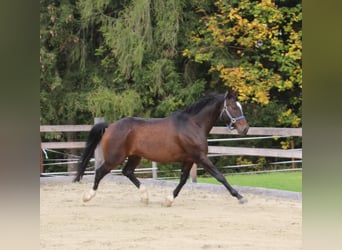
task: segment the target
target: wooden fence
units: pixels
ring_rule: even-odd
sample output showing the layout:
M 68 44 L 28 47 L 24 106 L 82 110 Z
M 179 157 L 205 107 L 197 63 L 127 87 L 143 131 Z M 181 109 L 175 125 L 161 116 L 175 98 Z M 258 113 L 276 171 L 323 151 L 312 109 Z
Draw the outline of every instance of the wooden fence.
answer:
M 259 148 L 236 147 L 218 146 L 208 146 L 208 154 L 237 155 L 254 156 L 277 157 L 281 158 L 302 159 L 302 149 L 286 149 L 288 150 L 281 149 Z M 287 137 L 302 137 L 302 128 L 281 128 L 259 127 L 251 127 L 248 132 L 248 136 L 256 136 Z M 40 125 L 40 133 L 53 132 L 89 132 L 93 125 Z M 41 142 L 41 149 L 64 149 L 85 148 L 85 142 L 76 141 L 71 141 L 67 142 Z M 224 135 L 237 135 L 236 130 L 231 130 L 224 127 L 213 127 L 209 134 Z M 95 152 L 95 168 L 99 165 L 102 160 L 102 156 L 98 148 Z M 197 171 L 197 167 L 195 163 L 190 174 L 192 181 L 196 182 Z M 157 178 L 157 166 L 153 161 L 151 170 L 153 178 Z M 95 118 L 93 123 L 97 123 L 103 121 L 103 118 Z M 43 174 L 42 156 L 41 154 L 40 173 Z
M 302 159 L 302 149 L 286 149 L 288 150 L 280 149 L 258 148 L 235 147 L 217 146 L 208 146 L 209 153 L 235 155 L 258 156 L 273 157 Z M 302 128 L 279 128 L 257 127 L 251 127 L 248 132 L 248 136 L 254 135 L 261 136 L 287 136 L 302 137 Z M 40 128 L 40 132 L 76 132 L 89 131 L 92 127 L 92 125 L 41 125 Z M 83 148 L 85 147 L 85 142 L 42 142 L 41 147 L 49 149 L 60 149 Z M 237 133 L 235 130 L 231 131 L 225 127 L 213 127 L 209 134 L 236 135 Z
M 289 158 L 293 158 L 302 159 L 302 149 L 280 149 L 258 148 L 235 147 L 217 146 L 209 146 L 208 151 L 210 153 L 215 153 L 233 155 L 259 156 L 272 157 Z M 259 127 L 251 127 L 248 132 L 248 135 L 267 136 L 275 136 L 273 137 L 282 136 L 289 136 L 302 137 L 302 128 L 281 128 Z M 225 127 L 213 127 L 209 134 L 238 134 L 235 130 L 231 131 Z

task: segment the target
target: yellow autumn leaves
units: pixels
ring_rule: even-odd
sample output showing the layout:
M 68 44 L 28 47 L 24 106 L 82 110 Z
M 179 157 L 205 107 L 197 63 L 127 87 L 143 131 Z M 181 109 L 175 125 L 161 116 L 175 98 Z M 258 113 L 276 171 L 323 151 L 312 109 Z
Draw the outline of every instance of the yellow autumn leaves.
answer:
M 211 66 L 208 73 L 216 73 L 226 86 L 232 87 L 237 90 L 241 101 L 250 101 L 266 105 L 270 102 L 270 90 L 275 89 L 281 92 L 302 88 L 302 77 L 301 58 L 302 54 L 301 5 L 293 7 L 277 7 L 272 0 L 251 1 L 242 0 L 232 6 L 228 1 L 219 0 L 215 2 L 218 11 L 209 15 L 201 9 L 197 12 L 203 15 L 201 19 L 202 26 L 192 37 L 193 46 L 182 51 L 183 57 L 194 58 L 196 62 L 209 62 Z M 300 123 L 300 118 L 291 111 L 285 113 L 279 117 L 279 122 L 288 124 L 291 119 L 290 125 L 297 127 Z M 296 103 L 302 97 L 296 97 Z M 289 103 L 293 102 L 289 98 Z
M 241 66 L 229 68 L 220 64 L 215 67 L 211 67 L 211 71 L 215 71 L 215 70 L 220 72 L 220 78 L 233 87 L 238 91 L 239 95 L 239 100 L 244 101 L 251 100 L 266 105 L 269 103 L 269 90 L 277 83 L 281 82 L 280 76 L 277 74 L 272 74 L 268 69 L 263 67 L 260 63 L 258 67 L 254 68 L 245 68 Z

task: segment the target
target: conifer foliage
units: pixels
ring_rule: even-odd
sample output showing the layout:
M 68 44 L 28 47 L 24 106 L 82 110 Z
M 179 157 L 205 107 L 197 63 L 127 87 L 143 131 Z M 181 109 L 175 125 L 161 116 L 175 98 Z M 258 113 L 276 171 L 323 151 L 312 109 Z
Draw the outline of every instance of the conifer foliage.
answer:
M 187 105 L 201 97 L 204 93 L 225 91 L 228 86 L 237 90 L 241 101 L 247 106 L 249 114 L 255 123 L 265 126 L 301 126 L 302 54 L 301 1 L 283 0 L 232 1 L 176 0 L 122 0 L 118 1 L 102 0 L 40 0 L 40 22 L 41 120 L 42 124 L 90 124 L 95 116 L 104 116 L 108 122 L 127 116 L 161 117 Z M 263 117 L 257 116 L 261 109 L 268 110 Z

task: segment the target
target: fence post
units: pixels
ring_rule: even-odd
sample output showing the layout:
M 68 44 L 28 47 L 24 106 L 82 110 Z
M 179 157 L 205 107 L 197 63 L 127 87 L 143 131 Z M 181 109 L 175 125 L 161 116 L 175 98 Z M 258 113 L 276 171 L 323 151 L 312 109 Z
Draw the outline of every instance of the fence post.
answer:
M 197 165 L 195 162 L 192 166 L 191 170 L 190 171 L 190 182 L 192 183 L 196 183 L 197 181 Z
M 69 172 L 73 172 L 77 170 L 77 165 L 71 162 L 73 159 L 75 154 L 76 156 L 78 152 L 76 148 L 71 148 L 66 151 L 68 155 L 68 162 L 70 163 L 67 163 L 67 171 Z M 75 141 L 76 136 L 76 132 L 72 131 L 74 132 L 70 132 L 66 133 L 67 141 Z M 71 175 L 72 175 L 72 173 L 68 173 Z M 70 122 L 73 123 L 73 121 Z
M 291 138 L 291 148 L 293 151 L 294 147 L 294 140 L 295 139 Z M 292 168 L 296 168 L 296 163 L 293 161 L 296 159 L 292 158 L 291 161 L 292 159 Z
M 157 179 L 157 163 L 153 161 L 152 162 L 152 175 L 153 179 Z
M 95 170 L 99 168 L 103 163 L 104 161 L 103 157 L 103 153 L 101 145 L 101 142 L 96 148 L 94 153 L 95 163 Z M 103 117 L 95 117 L 94 120 L 94 124 L 100 123 L 105 121 Z
M 42 143 L 40 138 L 40 176 L 43 172 L 43 163 L 42 148 Z

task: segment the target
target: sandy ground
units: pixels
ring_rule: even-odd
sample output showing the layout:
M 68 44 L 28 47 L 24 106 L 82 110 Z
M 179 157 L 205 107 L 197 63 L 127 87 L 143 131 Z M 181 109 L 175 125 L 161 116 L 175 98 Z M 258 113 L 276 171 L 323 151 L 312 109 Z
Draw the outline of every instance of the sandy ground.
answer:
M 162 207 L 161 203 L 167 195 L 171 194 L 173 187 L 153 184 L 147 185 L 150 196 L 150 203 L 146 205 L 140 202 L 139 192 L 132 184 L 121 182 L 117 183 L 105 178 L 101 183 L 96 197 L 88 203 L 83 203 L 81 199 L 84 192 L 88 190 L 92 184 L 88 182 L 80 183 L 41 181 L 40 190 L 40 249 L 81 249 L 140 250 L 185 249 L 189 250 L 206 249 L 251 249 L 255 250 L 276 249 L 302 249 L 302 205 L 301 200 L 297 200 L 240 192 L 250 201 L 246 204 L 240 204 L 225 191 L 198 190 L 187 184 L 175 201 L 172 207 Z

